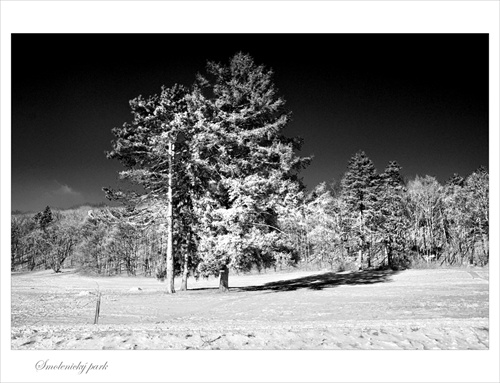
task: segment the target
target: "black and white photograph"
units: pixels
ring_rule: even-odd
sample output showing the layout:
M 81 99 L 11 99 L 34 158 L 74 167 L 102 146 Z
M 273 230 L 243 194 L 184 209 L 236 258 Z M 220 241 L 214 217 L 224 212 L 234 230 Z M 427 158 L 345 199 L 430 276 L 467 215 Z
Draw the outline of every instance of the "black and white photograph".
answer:
M 2 349 L 33 356 L 27 366 L 42 381 L 57 373 L 57 379 L 109 379 L 114 361 L 104 356 L 117 352 L 134 361 L 134 350 L 154 351 L 155 358 L 209 358 L 224 366 L 222 350 L 237 353 L 280 351 L 283 364 L 289 351 L 321 351 L 324 358 L 357 356 L 359 369 L 376 352 L 390 370 L 392 354 L 408 359 L 414 350 L 422 358 L 438 359 L 443 352 L 498 353 L 498 314 L 491 311 L 492 285 L 498 287 L 498 253 L 490 219 L 497 224 L 497 211 L 492 210 L 490 187 L 498 167 L 490 160 L 499 148 L 491 140 L 492 122 L 491 77 L 492 56 L 498 66 L 498 49 L 490 50 L 498 35 L 478 31 L 354 32 L 252 32 L 158 31 L 13 31 L 1 38 L 10 40 L 10 88 L 7 93 L 10 104 L 10 132 L 10 183 L 1 187 L 9 190 L 9 207 L 2 195 L 2 220 L 9 213 L 10 258 L 4 253 L 7 234 L 2 226 L 2 279 L 8 278 L 9 324 L 2 319 Z M 236 377 L 212 370 L 217 381 L 245 381 L 257 378 Z M 144 376 L 152 381 L 180 381 L 179 377 Z M 403 371 L 390 377 L 402 382 L 413 378 Z M 183 381 L 197 381 L 186 371 Z M 323 381 L 335 381 L 335 375 L 326 375 Z

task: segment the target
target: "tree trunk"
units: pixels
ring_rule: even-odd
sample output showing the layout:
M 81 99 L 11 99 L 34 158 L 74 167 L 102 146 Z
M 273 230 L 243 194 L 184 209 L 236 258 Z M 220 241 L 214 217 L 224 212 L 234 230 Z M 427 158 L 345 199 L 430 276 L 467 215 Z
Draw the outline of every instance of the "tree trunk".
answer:
M 174 280 L 174 267 L 173 244 L 173 211 L 172 182 L 173 176 L 172 172 L 173 152 L 173 143 L 169 140 L 168 148 L 169 160 L 168 183 L 168 190 L 167 197 L 168 201 L 167 212 L 167 255 L 166 274 L 167 290 L 166 292 L 170 294 L 175 293 Z
M 225 266 L 220 270 L 219 283 L 219 291 L 221 292 L 225 292 L 229 291 L 228 279 L 229 275 L 229 270 L 227 266 Z
M 182 278 L 180 291 L 187 291 L 187 282 L 189 270 L 188 267 L 189 255 L 186 251 L 184 258 L 183 267 Z
M 359 221 L 360 233 L 359 244 L 360 248 L 359 249 L 358 258 L 359 270 L 362 270 L 363 254 L 363 243 L 364 245 L 363 236 L 363 229 L 362 225 L 363 225 L 362 215 L 362 211 L 360 211 L 359 214 Z
M 61 263 L 59 257 L 60 256 L 56 253 L 55 255 L 53 267 L 54 272 L 57 273 L 61 272 Z
M 368 263 L 367 267 L 370 268 L 371 268 L 372 249 L 371 235 L 370 237 L 370 241 L 368 245 L 369 246 L 368 251 L 367 261 Z
M 480 231 L 481 241 L 483 250 L 483 254 L 485 258 L 489 260 L 489 249 L 487 249 L 487 245 L 486 247 L 484 236 L 485 237 L 483 229 L 480 218 L 478 218 L 478 222 Z
M 475 242 L 474 240 L 471 254 L 469 258 L 469 265 L 471 265 L 471 267 L 474 263 L 475 247 Z
M 362 268 L 362 260 L 363 262 L 362 253 L 362 248 L 360 243 L 360 248 L 358 252 L 358 260 L 359 270 L 363 269 Z
M 391 265 L 390 259 L 389 257 L 387 241 L 384 241 L 384 262 L 381 263 L 384 264 L 385 262 L 386 259 L 387 261 L 387 266 L 390 267 Z

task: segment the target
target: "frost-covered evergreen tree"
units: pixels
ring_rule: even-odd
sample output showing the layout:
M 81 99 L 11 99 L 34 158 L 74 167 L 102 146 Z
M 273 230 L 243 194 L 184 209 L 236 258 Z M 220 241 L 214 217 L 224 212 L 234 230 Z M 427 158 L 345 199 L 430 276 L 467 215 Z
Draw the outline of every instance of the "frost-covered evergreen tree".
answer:
M 52 213 L 52 211 L 49 206 L 46 206 L 46 207 L 43 212 L 38 212 L 33 218 L 33 219 L 40 229 L 45 230 L 46 230 L 49 225 L 54 221 Z
M 193 122 L 192 111 L 198 109 L 192 105 L 196 102 L 196 92 L 178 85 L 169 88 L 163 87 L 160 94 L 144 98 L 140 96 L 130 102 L 133 118 L 132 123 L 126 123 L 120 128 L 112 129 L 117 139 L 113 143 L 113 150 L 106 155 L 111 159 L 117 159 L 127 168 L 120 173 L 120 178 L 142 187 L 143 193 L 127 191 L 104 189 L 108 198 L 121 201 L 129 207 L 126 219 L 135 224 L 156 225 L 163 231 L 166 238 L 166 254 L 162 254 L 166 270 L 167 293 L 174 293 L 175 254 L 174 248 L 186 243 L 186 239 L 192 238 L 191 232 L 194 228 L 190 221 L 192 203 L 191 199 L 195 194 L 200 177 L 194 173 L 196 167 L 191 148 L 195 145 L 196 127 Z
M 198 250 L 203 261 L 199 268 L 201 273 L 220 275 L 220 290 L 228 290 L 228 269 L 247 270 L 253 265 L 268 266 L 276 262 L 285 262 L 291 258 L 287 236 L 280 228 L 278 222 L 280 214 L 288 208 L 297 204 L 302 185 L 297 176 L 298 171 L 309 161 L 294 154 L 301 144 L 300 140 L 285 138 L 283 130 L 290 120 L 290 114 L 284 108 L 285 101 L 279 96 L 272 80 L 272 71 L 256 64 L 250 55 L 237 53 L 227 65 L 215 63 L 207 64 L 207 74 L 198 76 L 198 85 L 205 96 L 207 108 L 204 113 L 204 141 L 199 143 L 211 154 L 207 161 L 207 167 L 212 175 L 212 183 L 199 207 L 202 225 Z
M 405 195 L 406 191 L 403 178 L 400 172 L 401 166 L 395 161 L 391 161 L 380 176 L 379 199 L 379 215 L 378 228 L 384 247 L 388 266 L 392 266 L 392 261 L 396 251 L 402 252 L 406 249 L 408 227 L 409 223 L 407 212 L 405 206 Z
M 368 250 L 370 245 L 373 241 L 374 227 L 378 212 L 378 191 L 379 179 L 374 164 L 366 155 L 363 151 L 359 151 L 349 161 L 348 168 L 341 181 L 341 195 L 347 209 L 352 225 L 349 233 L 351 237 L 356 237 L 358 241 L 358 263 L 360 268 L 362 268 L 363 262 L 363 253 Z M 370 259 L 368 255 L 368 263 L 370 263 Z

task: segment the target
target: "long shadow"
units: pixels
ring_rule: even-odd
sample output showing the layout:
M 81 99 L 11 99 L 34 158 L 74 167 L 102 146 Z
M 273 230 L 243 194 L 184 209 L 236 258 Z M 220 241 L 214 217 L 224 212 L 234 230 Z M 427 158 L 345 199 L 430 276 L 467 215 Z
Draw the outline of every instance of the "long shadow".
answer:
M 399 272 L 388 269 L 386 270 L 366 270 L 348 273 L 338 273 L 330 272 L 298 278 L 267 283 L 263 285 L 234 288 L 231 290 L 244 291 L 268 291 L 275 292 L 292 291 L 300 289 L 306 289 L 319 290 L 336 287 L 342 285 L 361 285 L 381 283 L 390 281 L 390 277 Z
M 279 292 L 292 291 L 300 289 L 304 289 L 321 290 L 325 288 L 331 288 L 343 285 L 363 285 L 390 282 L 390 277 L 400 272 L 389 269 L 383 269 L 375 270 L 371 269 L 369 270 L 358 271 L 347 273 L 338 273 L 330 272 L 312 275 L 306 277 L 270 282 L 263 285 L 242 287 L 231 287 L 229 291 L 236 292 L 245 292 L 260 291 Z M 195 293 L 210 290 L 217 291 L 219 288 L 211 287 L 189 289 L 187 293 Z

